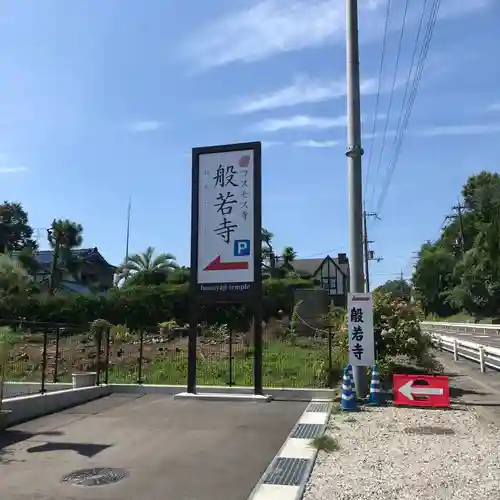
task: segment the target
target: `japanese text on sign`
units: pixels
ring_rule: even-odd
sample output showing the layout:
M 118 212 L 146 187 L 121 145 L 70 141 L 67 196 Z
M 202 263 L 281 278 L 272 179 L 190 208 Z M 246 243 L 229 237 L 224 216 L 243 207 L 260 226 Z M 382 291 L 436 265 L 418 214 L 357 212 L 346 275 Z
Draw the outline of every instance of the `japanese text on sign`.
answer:
M 244 155 L 239 159 L 238 166 L 238 171 L 233 164 L 227 165 L 219 164 L 214 177 L 213 176 L 214 185 L 210 186 L 205 182 L 205 189 L 209 190 L 211 187 L 215 189 L 215 202 L 213 205 L 220 217 L 219 223 L 213 231 L 228 245 L 233 241 L 231 236 L 238 228 L 238 219 L 248 220 L 248 200 L 249 195 L 248 186 L 248 167 L 250 160 L 250 155 Z M 205 176 L 210 176 L 210 172 L 206 169 Z
M 199 154 L 198 224 L 197 228 L 198 248 L 198 266 L 197 275 L 199 284 L 254 282 L 253 246 L 254 236 L 254 187 L 253 183 L 254 171 L 254 152 L 251 148 L 243 150 Z
M 349 344 L 349 363 L 358 366 L 372 366 L 375 362 L 374 336 L 373 327 L 373 317 L 372 298 L 371 294 L 350 293 L 348 301 L 348 322 Z

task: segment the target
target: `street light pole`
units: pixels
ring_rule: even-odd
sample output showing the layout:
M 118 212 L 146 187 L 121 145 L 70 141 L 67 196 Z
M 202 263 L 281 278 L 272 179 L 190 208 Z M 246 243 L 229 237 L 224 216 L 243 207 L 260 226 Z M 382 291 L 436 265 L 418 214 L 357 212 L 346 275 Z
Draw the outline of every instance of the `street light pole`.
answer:
M 361 145 L 360 87 L 358 28 L 358 11 L 357 0 L 346 0 L 346 62 L 347 102 L 348 134 L 348 148 L 346 154 L 348 161 L 348 179 L 350 254 L 350 292 L 364 293 L 363 273 L 363 214 L 362 191 L 362 169 L 361 160 L 363 153 Z M 359 366 L 353 366 L 353 374 L 358 397 L 364 397 L 368 391 L 368 382 L 365 367 Z

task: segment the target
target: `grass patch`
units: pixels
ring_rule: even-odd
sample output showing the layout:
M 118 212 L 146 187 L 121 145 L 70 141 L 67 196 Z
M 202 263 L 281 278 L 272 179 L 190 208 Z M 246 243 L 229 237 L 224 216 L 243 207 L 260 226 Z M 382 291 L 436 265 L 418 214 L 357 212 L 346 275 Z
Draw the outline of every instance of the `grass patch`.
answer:
M 187 338 L 164 341 L 150 340 L 145 336 L 143 345 L 142 362 L 140 363 L 140 343 L 137 337 L 125 342 L 112 342 L 110 346 L 108 377 L 109 383 L 137 383 L 139 377 L 144 384 L 186 385 L 188 368 L 187 355 Z M 263 357 L 263 382 L 265 387 L 286 387 L 319 388 L 327 387 L 327 371 L 328 347 L 325 341 L 305 337 L 293 342 L 279 339 L 268 339 L 264 342 Z M 211 338 L 199 338 L 197 358 L 197 384 L 224 386 L 232 385 L 252 387 L 254 366 L 253 347 L 245 344 L 243 340 L 235 338 L 230 350 L 228 341 Z M 48 343 L 46 381 L 53 382 L 57 364 L 57 382 L 71 382 L 71 375 L 76 372 L 97 371 L 97 349 L 87 334 L 60 339 L 57 357 L 55 340 L 51 338 Z M 41 381 L 43 345 L 40 341 L 40 335 L 26 335 L 12 349 L 7 367 L 7 380 L 18 381 Z M 106 354 L 103 349 L 100 356 L 101 380 L 104 380 Z
M 311 444 L 315 449 L 329 453 L 340 450 L 340 445 L 337 439 L 324 434 L 323 436 L 317 437 L 313 440 Z

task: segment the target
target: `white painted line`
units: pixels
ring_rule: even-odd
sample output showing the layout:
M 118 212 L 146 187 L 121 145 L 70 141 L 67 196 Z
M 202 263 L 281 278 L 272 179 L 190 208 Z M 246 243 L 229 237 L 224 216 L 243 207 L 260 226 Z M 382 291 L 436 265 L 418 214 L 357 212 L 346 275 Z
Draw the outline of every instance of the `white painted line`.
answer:
M 285 443 L 278 455 L 281 458 L 291 458 L 312 459 L 314 458 L 315 450 L 311 445 L 313 440 L 309 439 L 289 438 Z
M 297 423 L 302 424 L 321 424 L 319 425 L 325 424 L 328 418 L 328 413 L 324 412 L 304 412 Z
M 262 484 L 259 488 L 252 500 L 296 500 L 299 490 L 299 486 L 288 486 L 278 485 Z

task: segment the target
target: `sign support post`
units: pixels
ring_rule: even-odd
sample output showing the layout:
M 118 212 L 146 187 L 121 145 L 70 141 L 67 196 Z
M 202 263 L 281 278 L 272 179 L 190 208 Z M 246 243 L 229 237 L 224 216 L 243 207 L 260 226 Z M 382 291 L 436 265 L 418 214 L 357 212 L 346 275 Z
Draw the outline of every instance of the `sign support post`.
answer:
M 254 335 L 254 390 L 256 395 L 262 395 L 262 295 L 261 240 L 262 215 L 261 202 L 261 142 L 246 143 L 194 148 L 192 154 L 192 206 L 191 237 L 190 322 L 188 350 L 188 370 L 187 393 L 196 393 L 196 359 L 199 312 L 201 305 L 240 304 L 252 312 Z

